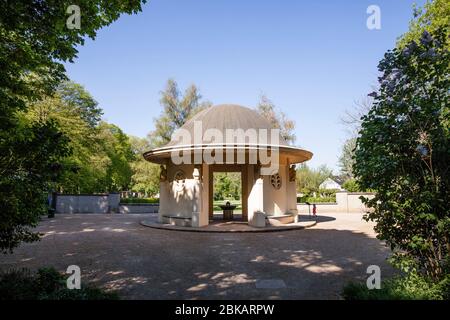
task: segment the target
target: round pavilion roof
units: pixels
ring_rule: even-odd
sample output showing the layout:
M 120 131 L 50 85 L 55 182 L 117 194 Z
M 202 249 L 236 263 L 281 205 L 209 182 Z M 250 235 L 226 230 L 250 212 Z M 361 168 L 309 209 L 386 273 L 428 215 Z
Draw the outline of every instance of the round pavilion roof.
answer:
M 196 121 L 202 123 L 202 134 L 209 129 L 217 129 L 223 133 L 225 141 L 225 133 L 227 129 L 241 129 L 245 131 L 249 129 L 266 129 L 269 134 L 272 127 L 268 120 L 263 117 L 255 110 L 238 105 L 230 104 L 222 104 L 205 109 L 194 116 L 184 124 L 181 128 L 187 130 L 194 138 L 194 125 Z M 286 146 L 289 144 L 280 136 L 277 144 Z M 180 141 L 171 141 L 165 146 L 175 146 L 180 145 Z
M 271 132 L 272 127 L 269 121 L 259 114 L 256 110 L 233 104 L 222 104 L 205 109 L 194 116 L 181 127 L 179 132 L 184 132 L 185 137 L 187 132 L 191 139 L 189 143 L 177 137 L 164 146 L 144 153 L 144 158 L 149 161 L 159 163 L 170 157 L 171 152 L 178 151 L 182 152 L 203 150 L 211 148 L 225 150 L 231 148 L 235 149 L 256 150 L 263 148 L 273 147 L 277 147 L 281 153 L 287 154 L 290 158 L 291 163 L 299 163 L 309 160 L 312 156 L 311 152 L 290 146 L 279 134 L 277 139 L 272 139 Z M 265 129 L 264 134 L 268 140 L 261 143 L 258 136 L 256 143 L 252 143 L 247 140 L 242 144 L 234 142 L 229 143 L 226 138 L 226 132 L 230 130 L 244 130 L 240 132 L 249 132 L 249 130 L 255 130 L 254 132 L 259 133 L 261 129 Z M 204 136 L 205 133 L 211 129 L 215 129 L 223 135 L 223 141 L 219 143 Z M 197 140 L 193 139 L 196 134 Z M 199 137 L 199 130 L 201 134 Z

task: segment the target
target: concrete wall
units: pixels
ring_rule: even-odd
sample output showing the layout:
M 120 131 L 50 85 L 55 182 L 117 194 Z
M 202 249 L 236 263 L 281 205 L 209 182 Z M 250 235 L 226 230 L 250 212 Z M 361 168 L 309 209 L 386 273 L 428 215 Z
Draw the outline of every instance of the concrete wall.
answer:
M 119 213 L 125 214 L 140 213 L 158 213 L 159 208 L 159 204 L 120 204 L 119 207 Z
M 67 194 L 58 194 L 56 198 L 56 213 L 101 213 L 118 212 L 120 199 L 120 194 L 114 194 L 85 195 Z
M 194 179 L 193 173 L 195 168 L 194 165 L 184 165 L 186 164 L 179 165 L 169 164 L 167 167 L 167 180 L 160 183 L 160 202 L 164 205 L 160 206 L 159 215 L 160 222 L 169 223 L 167 216 L 180 218 L 193 219 L 193 212 L 198 212 L 199 209 L 197 200 L 201 200 L 200 190 L 198 190 L 198 180 Z M 178 171 L 182 171 L 185 175 L 184 184 L 179 184 L 174 180 L 175 176 Z
M 120 204 L 120 193 L 111 193 L 109 194 L 100 194 L 96 195 L 88 194 L 83 194 L 79 195 L 73 194 L 58 194 L 56 198 L 56 213 L 124 213 L 122 214 L 131 213 L 157 213 L 159 209 L 159 204 Z
M 280 163 L 278 172 L 281 178 L 281 189 L 276 189 L 272 186 L 271 181 L 271 175 L 263 176 L 264 186 L 263 185 L 264 193 L 264 212 L 268 215 L 282 215 L 287 213 L 288 209 L 288 170 L 287 166 Z
M 359 193 L 337 192 L 336 195 L 336 203 L 316 203 L 317 210 L 317 214 L 329 212 L 357 213 L 364 213 L 368 210 L 359 198 L 362 196 L 370 199 L 374 197 L 374 193 L 365 193 L 363 192 Z M 299 214 L 308 214 L 308 205 L 304 204 L 297 204 L 297 207 Z M 312 212 L 312 205 L 311 207 L 311 214 Z

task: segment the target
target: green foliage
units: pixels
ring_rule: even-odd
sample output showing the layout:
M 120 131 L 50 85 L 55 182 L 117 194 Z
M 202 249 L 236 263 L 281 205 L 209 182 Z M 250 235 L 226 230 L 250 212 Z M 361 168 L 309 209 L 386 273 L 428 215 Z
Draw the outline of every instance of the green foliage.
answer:
M 0 273 L 0 300 L 115 300 L 119 298 L 115 292 L 106 292 L 98 288 L 90 286 L 83 286 L 79 289 L 68 290 L 66 286 L 66 275 L 61 274 L 53 268 L 40 268 L 36 274 L 31 273 L 28 269 L 13 270 L 6 272 Z
M 285 139 L 288 144 L 294 144 L 296 139 L 295 132 L 294 134 L 295 126 L 295 122 L 287 117 L 283 112 L 275 110 L 277 109 L 273 102 L 264 95 L 260 96 L 260 101 L 257 107 L 257 111 L 265 118 L 269 121 L 274 129 L 279 129 L 281 137 Z
M 29 121 L 38 123 L 44 121 L 52 120 L 57 124 L 63 134 L 70 139 L 69 144 L 72 154 L 62 160 L 62 169 L 57 183 L 53 187 L 61 192 L 78 193 L 89 193 L 115 191 L 127 189 L 131 182 L 132 171 L 131 164 L 135 157 L 129 139 L 117 126 L 103 122 L 99 122 L 98 117 L 103 113 L 93 98 L 84 88 L 72 82 L 68 81 L 61 84 L 54 95 L 30 104 L 25 115 Z
M 363 117 L 362 128 L 357 142 L 354 171 L 361 188 L 376 190 L 376 196 L 372 199 L 364 202 L 374 210 L 365 217 L 377 223 L 375 228 L 379 238 L 385 240 L 399 258 L 411 258 L 415 260 L 419 269 L 435 280 L 443 276 L 450 247 L 450 177 L 449 173 L 450 155 L 449 64 L 450 56 L 444 45 L 449 36 L 448 29 L 441 29 L 432 34 L 424 32 L 419 42 L 410 42 L 402 49 L 396 49 L 387 52 L 378 67 L 381 73 L 379 91 L 372 94 L 375 103 L 367 116 Z
M 141 192 L 148 196 L 156 196 L 159 192 L 159 188 L 160 182 L 159 178 L 160 174 L 160 168 L 157 164 L 151 163 L 147 161 L 143 158 L 143 153 L 151 149 L 151 145 L 149 140 L 136 137 L 130 137 L 130 141 L 131 145 L 134 155 L 135 159 L 131 164 L 131 168 L 133 172 L 130 189 L 136 192 Z
M 0 250 L 4 252 L 10 251 L 22 241 L 29 242 L 37 240 L 39 235 L 30 229 L 37 225 L 40 216 L 47 212 L 45 191 L 49 189 L 52 182 L 56 181 L 61 170 L 60 160 L 69 154 L 68 140 L 58 129 L 55 123 L 51 120 L 43 123 L 30 123 L 22 118 L 15 130 L 9 130 L 10 136 L 2 136 L 0 147 Z
M 432 34 L 441 28 L 447 28 L 450 24 L 450 2 L 447 0 L 434 0 L 432 1 L 427 1 L 423 8 L 418 8 L 414 7 L 414 18 L 410 23 L 409 30 L 402 36 L 400 38 L 397 44 L 399 48 L 403 49 L 412 41 L 419 42 L 424 30 Z M 450 48 L 450 39 L 448 36 L 444 41 L 445 45 L 444 45 L 447 50 Z
M 331 196 L 325 197 L 318 197 L 309 196 L 305 197 L 299 197 L 300 202 L 297 203 L 303 203 L 308 202 L 312 204 L 315 203 L 335 203 L 336 201 L 336 197 Z
M 356 138 L 350 138 L 343 144 L 341 155 L 339 159 L 338 164 L 340 168 L 340 172 L 341 176 L 345 179 L 349 179 L 353 178 L 353 172 L 354 158 L 353 158 L 356 145 Z
M 356 179 L 352 178 L 345 181 L 342 186 L 346 191 L 351 192 L 360 192 L 362 191 L 361 188 Z
M 104 177 L 104 183 L 105 191 L 114 191 L 127 190 L 130 184 L 133 173 L 130 162 L 134 160 L 134 156 L 128 136 L 118 127 L 112 124 L 109 124 L 105 122 L 101 122 L 99 126 L 99 134 L 98 138 L 102 143 L 102 148 L 108 160 L 110 161 L 106 169 Z
M 324 165 L 321 166 L 316 169 L 310 169 L 306 164 L 302 164 L 297 167 L 296 174 L 297 191 L 305 194 L 309 195 L 315 192 L 319 192 L 319 187 L 322 182 L 326 179 L 332 175 L 332 170 L 328 168 Z
M 231 172 L 227 173 L 219 173 L 214 173 L 214 191 L 213 196 L 214 200 L 239 200 L 241 196 L 241 177 L 240 173 Z
M 403 276 L 397 276 L 393 278 L 382 281 L 380 289 L 368 289 L 365 283 L 350 282 L 344 288 L 343 295 L 346 300 L 437 300 L 450 299 L 450 276 L 448 275 L 442 280 L 437 283 L 415 272 L 412 272 Z
M 103 111 L 98 106 L 98 104 L 86 89 L 81 85 L 72 81 L 66 81 L 58 86 L 57 93 L 61 98 L 64 103 L 73 114 L 77 114 L 90 128 L 95 128 L 98 124 L 100 122 Z
M 73 1 L 43 1 L 25 0 L 23 1 L 0 1 L 0 192 L 0 251 L 11 250 L 22 241 L 34 241 L 39 237 L 30 230 L 46 210 L 41 196 L 49 189 L 49 185 L 57 180 L 58 172 L 62 170 L 61 159 L 69 154 L 68 139 L 62 135 L 56 123 L 51 120 L 29 121 L 23 114 L 30 103 L 34 103 L 46 97 L 52 97 L 60 82 L 66 79 L 63 62 L 71 61 L 76 57 L 77 51 L 76 47 L 83 44 L 86 37 L 94 38 L 98 29 L 111 23 L 123 13 L 134 13 L 141 10 L 141 1 L 136 0 L 107 2 L 98 0 L 82 0 L 77 2 L 83 14 L 81 29 L 68 29 L 65 24 L 67 18 L 66 9 Z M 82 115 L 87 119 L 96 119 L 95 112 Z
M 182 95 L 175 80 L 169 78 L 165 90 L 161 92 L 161 97 L 160 102 L 164 109 L 159 118 L 154 119 L 155 126 L 155 130 L 150 133 L 149 137 L 153 147 L 161 147 L 169 142 L 174 131 L 179 128 L 192 116 L 202 110 L 211 106 L 211 103 L 207 102 L 201 102 L 201 96 L 196 86 L 192 85 L 187 88 L 183 96 Z
M 158 204 L 159 202 L 159 198 L 121 198 L 120 202 L 124 204 Z

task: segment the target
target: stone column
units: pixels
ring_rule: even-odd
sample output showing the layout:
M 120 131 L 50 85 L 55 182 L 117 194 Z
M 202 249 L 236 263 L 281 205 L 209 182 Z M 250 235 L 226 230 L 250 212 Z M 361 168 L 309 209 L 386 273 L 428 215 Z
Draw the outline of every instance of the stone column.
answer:
M 208 215 L 207 211 L 202 209 L 203 205 L 202 204 L 202 185 L 200 171 L 199 167 L 195 167 L 193 173 L 193 182 L 192 191 L 193 197 L 192 201 L 193 205 L 192 220 L 192 227 L 200 227 L 208 225 Z
M 209 219 L 210 221 L 213 217 L 211 207 L 212 209 L 212 204 L 210 204 L 210 201 L 212 201 L 212 183 L 210 166 L 209 165 L 204 163 L 202 166 L 202 207 L 203 215 L 204 213 L 207 217 L 207 224 L 209 224 Z
M 159 201 L 158 218 L 158 222 L 161 223 L 164 221 L 163 216 L 167 214 L 166 210 L 168 201 L 169 201 L 169 183 L 167 177 L 167 170 L 165 166 L 161 165 L 160 168 L 161 169 L 160 176 L 160 194 Z
M 263 183 L 263 178 L 260 174 L 259 167 L 255 168 L 254 183 L 251 189 L 248 200 L 248 221 L 249 225 L 257 227 L 265 227 L 265 219 L 263 219 L 264 202 Z
M 297 198 L 296 185 L 296 176 L 295 165 L 290 165 L 292 166 L 288 166 L 287 183 L 287 203 L 288 213 L 293 215 L 294 217 L 294 222 L 298 222 Z

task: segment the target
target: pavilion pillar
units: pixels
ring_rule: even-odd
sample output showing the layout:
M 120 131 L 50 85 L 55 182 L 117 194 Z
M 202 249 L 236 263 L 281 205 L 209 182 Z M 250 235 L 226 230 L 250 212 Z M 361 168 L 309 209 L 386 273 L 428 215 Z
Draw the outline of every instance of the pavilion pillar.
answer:
M 264 202 L 264 197 L 263 178 L 260 174 L 260 170 L 259 166 L 255 166 L 254 175 L 253 180 L 254 182 L 248 197 L 248 221 L 249 225 L 257 227 L 265 227 Z
M 208 214 L 207 210 L 203 210 L 203 198 L 202 181 L 199 167 L 195 167 L 193 173 L 192 198 L 193 196 L 192 223 L 192 227 L 198 227 L 207 226 L 209 221 Z
M 159 223 L 163 223 L 163 216 L 168 214 L 167 213 L 167 206 L 169 199 L 169 183 L 167 177 L 167 168 L 161 164 L 160 169 L 160 193 L 159 202 L 158 217 L 158 221 Z
M 296 176 L 295 165 L 288 165 L 287 168 L 288 172 L 287 173 L 288 180 L 287 178 L 287 213 L 292 214 L 294 217 L 294 222 L 298 222 L 297 196 L 296 187 Z

